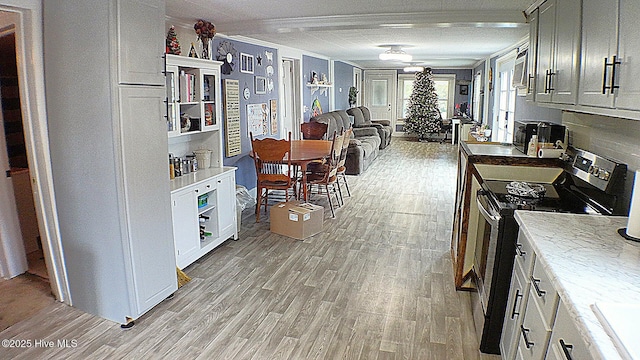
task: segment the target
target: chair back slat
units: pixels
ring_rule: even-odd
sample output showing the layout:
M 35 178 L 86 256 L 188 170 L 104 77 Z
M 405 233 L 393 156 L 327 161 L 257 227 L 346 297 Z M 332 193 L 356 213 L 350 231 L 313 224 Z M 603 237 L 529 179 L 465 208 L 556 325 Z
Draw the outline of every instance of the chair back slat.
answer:
M 290 138 L 291 134 L 289 134 L 289 139 L 282 139 L 278 140 L 273 138 L 255 139 L 251 133 L 251 139 L 254 162 L 259 183 L 264 182 L 274 183 L 281 182 L 285 185 L 290 184 L 293 172 L 290 155 L 291 155 L 291 142 Z
M 303 139 L 318 140 L 325 139 L 327 134 L 328 124 L 319 122 L 311 121 L 313 122 L 309 122 L 303 123 L 300 126 L 303 137 Z

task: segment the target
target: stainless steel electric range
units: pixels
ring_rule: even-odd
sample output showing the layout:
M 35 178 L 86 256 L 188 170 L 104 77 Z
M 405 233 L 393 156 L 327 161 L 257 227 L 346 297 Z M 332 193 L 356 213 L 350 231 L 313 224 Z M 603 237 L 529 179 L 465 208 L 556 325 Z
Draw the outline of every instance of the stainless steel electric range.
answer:
M 482 183 L 476 198 L 480 215 L 473 271 L 474 280 L 477 291 L 472 294 L 473 314 L 481 352 L 499 354 L 499 345 L 516 249 L 518 226 L 514 218 L 514 210 L 559 212 L 581 214 L 626 215 L 628 210 L 628 202 L 623 201 L 624 181 L 627 171 L 626 165 L 610 160 L 582 150 L 570 149 L 564 156 L 565 168 L 552 183 L 533 183 L 496 180 L 487 180 Z

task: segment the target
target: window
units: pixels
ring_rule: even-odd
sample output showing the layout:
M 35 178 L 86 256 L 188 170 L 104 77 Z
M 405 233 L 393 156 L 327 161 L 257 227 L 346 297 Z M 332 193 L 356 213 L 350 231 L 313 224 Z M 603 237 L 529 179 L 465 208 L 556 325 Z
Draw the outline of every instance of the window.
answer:
M 450 75 L 434 74 L 433 78 L 435 90 L 438 96 L 439 109 L 444 120 L 453 116 L 453 102 L 449 99 L 453 99 L 455 87 L 455 75 Z M 413 91 L 413 84 L 416 77 L 412 74 L 410 75 L 400 75 L 398 81 L 398 90 L 398 104 L 402 107 L 398 109 L 398 113 L 402 115 L 401 118 L 405 119 L 408 115 L 408 111 L 409 99 Z
M 482 84 L 482 73 L 478 72 L 474 77 L 473 90 L 473 112 L 472 116 L 475 121 L 480 122 L 482 119 L 482 112 L 481 114 L 482 106 L 483 95 Z
M 511 143 L 513 139 L 513 131 L 515 112 L 516 89 L 512 85 L 512 80 L 514 72 L 515 58 L 515 51 L 513 53 L 497 60 L 498 78 L 496 82 L 497 84 L 494 108 L 494 116 L 497 115 L 492 124 L 493 134 L 492 140 L 508 143 Z

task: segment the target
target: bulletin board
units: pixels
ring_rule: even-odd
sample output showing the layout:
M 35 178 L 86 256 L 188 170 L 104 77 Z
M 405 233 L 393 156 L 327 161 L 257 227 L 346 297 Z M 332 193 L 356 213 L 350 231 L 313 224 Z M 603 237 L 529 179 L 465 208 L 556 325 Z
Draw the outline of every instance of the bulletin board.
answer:
M 240 107 L 239 80 L 224 79 L 223 85 L 224 89 L 225 124 L 225 134 L 226 156 L 229 157 L 241 154 L 241 150 Z
M 253 134 L 254 138 L 255 136 L 268 135 L 269 133 L 269 111 L 266 103 L 262 103 L 260 104 L 248 104 L 247 109 L 248 131 Z

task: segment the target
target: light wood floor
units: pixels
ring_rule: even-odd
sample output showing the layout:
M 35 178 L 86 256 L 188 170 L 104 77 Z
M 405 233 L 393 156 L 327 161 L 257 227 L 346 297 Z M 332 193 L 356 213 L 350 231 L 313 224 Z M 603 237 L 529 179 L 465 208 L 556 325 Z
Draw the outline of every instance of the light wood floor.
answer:
M 117 325 L 61 304 L 50 305 L 43 312 L 0 333 L 0 339 L 67 341 L 71 347 L 15 349 L 0 348 L 0 358 L 34 359 L 39 358 L 85 359 L 89 358 L 247 359 L 479 359 L 467 292 L 455 292 L 449 249 L 455 186 L 455 165 L 456 147 L 449 144 L 423 143 L 394 138 L 392 144 L 363 175 L 348 178 L 352 195 L 332 220 L 327 207 L 323 233 L 301 241 L 270 233 L 268 215 L 257 225 L 251 210 L 244 211 L 240 241 L 229 241 L 185 270 L 194 279 L 136 322 L 132 329 L 124 331 Z M 323 205 L 328 205 L 322 196 L 315 198 Z

